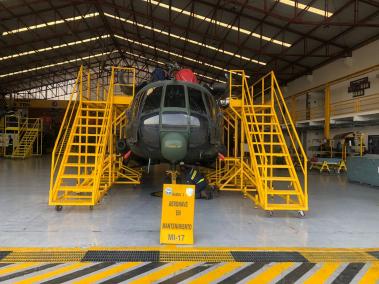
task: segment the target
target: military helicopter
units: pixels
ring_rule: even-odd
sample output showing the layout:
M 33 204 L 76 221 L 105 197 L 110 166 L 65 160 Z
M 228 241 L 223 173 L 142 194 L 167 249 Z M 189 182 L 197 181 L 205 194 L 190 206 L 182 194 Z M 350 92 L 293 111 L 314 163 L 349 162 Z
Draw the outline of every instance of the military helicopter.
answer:
M 132 104 L 127 112 L 126 139 L 118 144 L 119 151 L 133 154 L 138 159 L 145 159 L 149 164 L 164 163 L 169 163 L 174 167 L 179 163 L 208 165 L 214 161 L 218 154 L 223 151 L 223 121 L 222 114 L 216 101 L 209 88 L 197 83 L 196 75 L 189 69 L 180 69 L 177 64 L 169 64 L 167 72 L 161 69 L 155 69 L 152 74 L 152 79 L 137 91 Z M 119 78 L 122 84 L 122 73 Z

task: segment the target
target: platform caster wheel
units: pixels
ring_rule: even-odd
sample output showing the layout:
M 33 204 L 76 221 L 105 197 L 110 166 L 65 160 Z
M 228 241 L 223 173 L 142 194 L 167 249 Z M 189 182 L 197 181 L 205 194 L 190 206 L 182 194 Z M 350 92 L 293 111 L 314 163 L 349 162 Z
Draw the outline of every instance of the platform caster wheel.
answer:
M 300 217 L 304 217 L 305 215 L 305 213 L 301 210 L 302 211 L 298 211 L 298 213 Z
M 92 210 L 94 209 L 94 206 L 90 205 L 92 206 L 89 206 L 89 209 Z
M 62 211 L 63 207 L 62 205 L 56 205 L 55 208 L 56 211 L 58 212 Z
M 268 216 L 271 217 L 273 216 L 273 210 L 272 212 L 271 210 L 267 212 Z

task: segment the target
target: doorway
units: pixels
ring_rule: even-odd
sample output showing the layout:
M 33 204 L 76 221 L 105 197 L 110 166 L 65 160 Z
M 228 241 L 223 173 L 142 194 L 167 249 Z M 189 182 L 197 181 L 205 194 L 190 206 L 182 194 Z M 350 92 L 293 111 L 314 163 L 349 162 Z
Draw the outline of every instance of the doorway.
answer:
M 379 154 L 379 135 L 369 135 L 368 138 L 368 152 L 371 154 Z

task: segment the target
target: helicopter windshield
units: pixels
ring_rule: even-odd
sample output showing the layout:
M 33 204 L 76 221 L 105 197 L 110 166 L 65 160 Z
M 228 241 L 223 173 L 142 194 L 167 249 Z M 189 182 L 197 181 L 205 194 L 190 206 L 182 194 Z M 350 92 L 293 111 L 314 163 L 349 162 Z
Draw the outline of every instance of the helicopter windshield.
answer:
M 184 86 L 182 85 L 167 85 L 166 88 L 165 95 L 165 99 L 164 106 L 167 107 L 171 107 L 184 108 L 186 107 Z
M 159 87 L 151 88 L 147 90 L 146 95 L 146 99 L 143 107 L 143 111 L 141 112 L 147 112 L 152 111 L 159 108 L 161 103 L 162 91 L 163 87 L 161 86 Z
M 202 96 L 202 92 L 199 90 L 189 87 L 188 88 L 188 96 L 190 108 L 191 112 L 197 112 L 201 114 L 206 114 L 206 110 Z
M 206 120 L 215 115 L 215 105 L 210 95 L 205 91 L 195 87 L 179 84 L 164 84 L 148 88 L 141 92 L 137 99 L 138 113 L 143 116 L 142 121 L 143 125 L 155 126 L 161 123 L 163 127 L 184 127 L 182 126 L 198 127 Z

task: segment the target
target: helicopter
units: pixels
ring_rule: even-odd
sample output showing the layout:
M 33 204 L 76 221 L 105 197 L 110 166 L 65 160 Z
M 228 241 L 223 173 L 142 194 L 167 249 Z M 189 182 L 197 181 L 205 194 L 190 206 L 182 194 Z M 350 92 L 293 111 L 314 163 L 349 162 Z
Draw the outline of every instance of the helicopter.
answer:
M 156 68 L 152 73 L 151 80 L 137 87 L 137 92 L 130 107 L 127 111 L 126 138 L 117 144 L 119 152 L 124 153 L 128 156 L 132 154 L 138 159 L 148 161 L 148 164 L 169 163 L 174 167 L 179 163 L 208 165 L 214 162 L 218 154 L 223 151 L 223 116 L 215 97 L 211 92 L 210 88 L 199 84 L 195 75 L 190 69 L 180 69 L 177 64 L 168 64 L 168 72 L 160 68 Z M 118 77 L 122 84 L 122 72 Z

